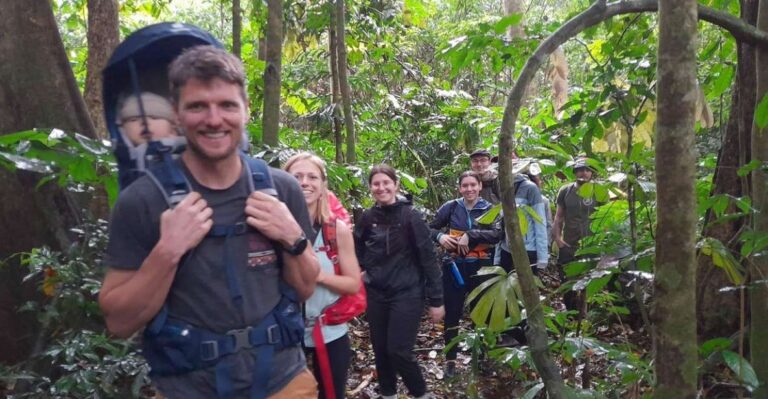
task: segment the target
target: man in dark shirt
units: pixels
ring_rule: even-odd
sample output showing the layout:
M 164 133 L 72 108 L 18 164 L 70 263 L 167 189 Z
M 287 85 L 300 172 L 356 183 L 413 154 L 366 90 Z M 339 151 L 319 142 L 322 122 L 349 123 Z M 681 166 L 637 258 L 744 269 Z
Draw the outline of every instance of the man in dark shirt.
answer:
M 556 201 L 556 212 L 553 223 L 552 232 L 552 238 L 559 248 L 558 261 L 558 267 L 562 280 L 566 279 L 563 269 L 564 265 L 577 259 L 575 255 L 581 239 L 590 235 L 590 217 L 598 204 L 593 197 L 583 197 L 579 195 L 578 190 L 584 184 L 592 180 L 594 171 L 588 164 L 586 158 L 577 158 L 572 167 L 576 181 L 565 185 L 559 190 Z M 568 309 L 580 309 L 580 302 L 575 292 L 567 292 L 563 301 Z
M 250 190 L 251 179 L 239 150 L 249 112 L 244 83 L 244 70 L 240 60 L 223 50 L 210 46 L 198 46 L 187 50 L 171 64 L 169 76 L 178 125 L 187 140 L 187 147 L 178 164 L 191 186 L 191 193 L 170 210 L 162 194 L 147 175 L 139 179 L 122 191 L 113 212 L 109 245 L 104 263 L 110 267 L 98 298 L 109 330 L 119 337 L 128 337 L 144 327 L 162 310 L 167 312 L 167 320 L 190 325 L 189 336 L 202 332 L 232 337 L 236 342 L 236 350 L 218 359 L 216 365 L 152 378 L 161 393 L 170 398 L 204 398 L 221 396 L 225 390 L 236 397 L 248 396 L 257 379 L 264 382 L 264 394 L 272 398 L 312 398 L 317 396 L 315 380 L 309 372 L 300 346 L 294 345 L 275 348 L 267 373 L 255 372 L 262 353 L 257 346 L 241 345 L 239 331 L 251 331 L 280 303 L 284 284 L 293 288 L 301 301 L 313 292 L 319 269 L 317 260 L 305 237 L 311 228 L 303 195 L 294 178 L 276 169 L 270 170 L 278 197 Z M 213 226 L 246 226 L 244 233 L 225 237 L 208 235 Z M 270 343 L 277 340 L 271 329 L 267 335 Z M 230 385 L 221 388 L 224 373 Z

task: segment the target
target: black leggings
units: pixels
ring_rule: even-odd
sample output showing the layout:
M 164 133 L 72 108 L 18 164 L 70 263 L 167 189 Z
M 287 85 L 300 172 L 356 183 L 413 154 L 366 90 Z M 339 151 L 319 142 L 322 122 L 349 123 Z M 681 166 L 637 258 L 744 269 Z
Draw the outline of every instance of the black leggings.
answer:
M 336 399 L 341 399 L 345 398 L 347 375 L 351 359 L 351 348 L 348 333 L 339 338 L 326 344 Z M 313 373 L 318 384 L 319 393 L 318 398 L 323 399 L 326 397 L 322 379 L 318 360 L 316 355 L 315 348 L 309 347 L 305 351 L 312 357 Z
M 443 280 L 443 288 L 445 307 L 445 322 L 444 339 L 446 347 L 458 334 L 459 324 L 464 314 L 464 303 L 467 295 L 483 282 L 493 277 L 492 275 L 486 276 L 477 276 L 477 272 L 481 267 L 490 266 L 492 262 L 489 260 L 480 260 L 475 262 L 467 263 L 458 262 L 457 267 L 461 274 L 464 281 L 464 286 L 460 287 L 457 283 L 451 268 L 452 268 L 450 261 L 445 261 L 443 264 L 442 276 Z M 454 345 L 446 354 L 446 360 L 456 360 L 458 349 L 458 345 Z M 480 297 L 477 297 L 470 305 L 470 310 L 476 304 Z
M 411 396 L 419 397 L 426 393 L 426 383 L 424 379 L 413 349 L 424 308 L 424 300 L 420 297 L 406 297 L 377 295 L 369 288 L 368 293 L 368 306 L 366 316 L 369 323 L 372 347 L 374 351 L 376 368 L 380 389 L 380 395 L 384 396 L 395 395 L 397 391 L 397 374 L 401 376 Z

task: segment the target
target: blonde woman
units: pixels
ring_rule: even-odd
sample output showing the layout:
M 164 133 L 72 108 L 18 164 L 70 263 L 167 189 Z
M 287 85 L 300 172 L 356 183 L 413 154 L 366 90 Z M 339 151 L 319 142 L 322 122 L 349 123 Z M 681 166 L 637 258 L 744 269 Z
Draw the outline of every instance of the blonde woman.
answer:
M 305 312 L 306 324 L 304 344 L 313 359 L 313 370 L 319 385 L 319 398 L 327 398 L 326 391 L 329 387 L 324 387 L 322 375 L 317 359 L 316 345 L 312 334 L 315 322 L 324 309 L 338 300 L 341 295 L 356 293 L 360 288 L 361 274 L 354 248 L 352 232 L 350 228 L 344 221 L 336 219 L 335 224 L 338 253 L 337 258 L 340 274 L 335 273 L 333 263 L 326 252 L 323 224 L 328 223 L 331 219 L 331 212 L 328 201 L 327 175 L 324 161 L 315 155 L 307 153 L 299 153 L 288 160 L 283 168 L 297 179 L 304 195 L 314 229 L 317 233 L 315 237 L 310 238 L 319 260 L 321 270 L 317 280 L 317 285 L 313 295 L 305 302 Z M 323 339 L 327 350 L 330 365 L 333 387 L 332 391 L 337 399 L 344 399 L 347 375 L 351 357 L 351 352 L 348 334 L 348 327 L 345 323 L 337 325 L 325 325 L 321 327 Z M 331 223 L 328 228 L 332 228 L 335 223 Z

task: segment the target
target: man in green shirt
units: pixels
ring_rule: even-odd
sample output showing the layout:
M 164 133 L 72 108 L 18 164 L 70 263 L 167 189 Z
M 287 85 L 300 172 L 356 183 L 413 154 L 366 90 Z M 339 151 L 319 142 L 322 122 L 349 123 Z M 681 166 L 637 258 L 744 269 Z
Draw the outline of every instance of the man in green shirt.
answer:
M 581 239 L 590 235 L 590 217 L 598 204 L 593 197 L 586 198 L 579 195 L 578 190 L 583 184 L 592 181 L 594 171 L 587 163 L 587 158 L 577 158 L 572 167 L 577 181 L 565 185 L 559 190 L 556 201 L 557 208 L 552 229 L 552 237 L 559 249 L 559 253 L 557 262 L 561 280 L 565 281 L 564 265 L 578 259 L 575 255 Z M 571 291 L 565 294 L 564 301 L 567 308 L 573 310 L 578 310 L 581 306 L 578 293 Z

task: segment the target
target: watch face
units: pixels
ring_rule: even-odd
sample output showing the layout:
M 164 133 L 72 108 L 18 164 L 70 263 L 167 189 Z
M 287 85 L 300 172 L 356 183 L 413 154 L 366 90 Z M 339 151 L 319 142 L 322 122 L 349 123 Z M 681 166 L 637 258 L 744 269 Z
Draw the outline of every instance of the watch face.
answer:
M 298 255 L 302 253 L 306 248 L 308 244 L 307 238 L 302 234 L 299 239 L 296 240 L 291 247 L 285 249 L 285 251 L 292 255 Z

